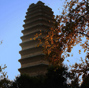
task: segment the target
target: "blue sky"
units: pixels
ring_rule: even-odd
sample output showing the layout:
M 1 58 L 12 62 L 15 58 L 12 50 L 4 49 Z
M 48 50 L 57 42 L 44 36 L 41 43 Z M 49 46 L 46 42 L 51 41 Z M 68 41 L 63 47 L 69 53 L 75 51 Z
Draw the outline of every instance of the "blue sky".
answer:
M 21 49 L 22 48 L 18 45 L 22 42 L 20 38 L 22 35 L 21 30 L 23 30 L 23 29 L 22 25 L 24 24 L 23 20 L 25 19 L 25 14 L 26 16 L 27 9 L 31 3 L 37 3 L 38 0 L 0 0 L 0 41 L 4 40 L 3 41 L 3 42 L 0 46 L 0 64 L 2 67 L 5 63 L 7 66 L 7 67 L 5 71 L 6 71 L 9 78 L 9 79 L 13 80 L 15 77 L 16 76 L 20 74 L 18 71 L 18 67 L 19 69 L 21 65 L 20 64 L 18 61 L 18 59 L 22 58 L 21 57 L 19 53 L 19 52 Z M 40 0 L 43 2 L 48 6 L 51 7 L 54 12 L 55 16 L 57 14 L 60 14 L 61 13 L 64 1 L 65 0 Z M 59 9 L 61 10 L 58 10 Z

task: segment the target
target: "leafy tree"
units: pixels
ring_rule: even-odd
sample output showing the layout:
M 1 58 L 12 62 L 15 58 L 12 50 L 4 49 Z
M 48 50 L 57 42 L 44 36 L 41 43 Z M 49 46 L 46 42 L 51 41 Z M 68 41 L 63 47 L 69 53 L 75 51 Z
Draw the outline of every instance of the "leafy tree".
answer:
M 73 47 L 74 46 L 82 41 L 82 37 L 86 36 L 86 41 L 82 44 L 80 45 L 84 48 L 84 52 L 87 51 L 89 51 L 89 10 L 88 1 L 84 0 L 82 2 L 78 2 L 78 0 L 70 0 L 72 1 L 66 4 L 68 5 L 65 5 L 65 10 L 63 10 L 63 14 L 60 16 L 56 16 L 56 20 L 57 22 L 55 23 L 55 27 L 50 29 L 50 31 L 49 31 L 47 36 L 45 37 L 44 52 L 46 55 L 48 60 L 52 62 L 54 64 L 61 64 L 64 60 L 65 58 L 66 57 L 61 54 L 64 53 L 65 53 L 67 57 L 68 56 L 70 55 L 66 53 L 69 52 L 71 52 L 71 50 Z M 87 52 L 86 58 L 88 58 L 89 60 L 89 52 Z M 81 52 L 80 49 L 79 52 Z
M 69 77 L 68 73 L 69 74 L 67 71 L 67 68 L 65 67 L 60 66 L 62 67 L 57 67 L 51 66 L 53 67 L 49 67 L 48 72 L 46 75 L 41 75 L 33 77 L 31 77 L 27 75 L 22 75 L 16 78 L 16 79 L 9 88 L 60 88 L 58 87 L 63 88 L 69 88 L 69 86 L 67 84 L 67 78 Z
M 18 77 L 17 77 L 15 81 L 14 81 L 10 87 L 11 88 L 44 88 L 44 76 L 39 76 L 31 77 L 27 75 L 22 75 Z
M 9 88 L 9 86 L 10 86 L 12 82 L 8 79 L 7 73 L 3 71 L 7 66 L 5 64 L 4 67 L 1 67 L 0 65 L 0 88 Z
M 70 77 L 72 77 L 74 78 L 71 78 L 70 82 L 71 81 L 69 85 L 70 85 L 71 88 L 80 88 L 79 81 L 79 77 L 74 73 L 72 73 L 72 76 L 70 74 Z
M 4 67 L 1 67 L 0 65 L 0 80 L 6 78 L 7 74 L 7 73 L 3 71 L 6 67 L 7 69 L 7 66 L 5 64 Z
M 62 13 L 62 15 L 56 16 L 56 21 L 54 27 L 50 28 L 50 30 L 48 30 L 47 34 L 44 38 L 45 42 L 43 46 L 44 48 L 44 50 L 43 50 L 46 55 L 46 57 L 49 61 L 50 62 L 53 64 L 57 65 L 58 64 L 62 64 L 63 60 L 64 62 L 65 57 L 69 57 L 70 55 L 66 52 L 71 52 L 71 49 L 78 44 L 82 42 L 82 38 L 85 37 L 86 39 L 86 41 L 82 44 L 81 45 L 84 50 L 84 52 L 89 51 L 89 1 L 87 0 L 82 0 L 80 3 L 79 0 L 72 0 L 69 2 L 65 2 L 67 3 L 64 7 L 64 9 Z M 34 35 L 36 36 L 35 38 L 43 34 L 42 33 Z M 89 52 L 87 52 L 86 59 L 88 58 L 89 60 Z M 79 55 L 81 51 L 82 50 L 79 50 Z M 43 42 L 39 39 L 41 42 L 41 43 Z
M 45 42 L 43 46 L 44 50 L 43 49 L 44 54 L 45 52 L 46 58 L 51 64 L 56 65 L 62 65 L 64 60 L 65 60 L 65 58 L 70 56 L 69 54 L 74 46 L 75 46 L 80 43 L 82 44 L 79 45 L 81 45 L 84 50 L 84 52 L 88 52 L 86 53 L 86 57 L 84 58 L 83 58 L 84 60 L 85 58 L 85 62 L 80 64 L 75 64 L 74 68 L 76 69 L 72 70 L 72 74 L 75 70 L 75 75 L 77 72 L 79 76 L 78 77 L 82 74 L 84 74 L 83 76 L 83 78 L 86 73 L 87 73 L 89 66 L 89 60 L 88 62 L 89 58 L 89 0 L 80 0 L 82 1 L 76 0 L 71 0 L 70 2 L 66 2 L 66 5 L 64 7 L 64 11 L 63 9 L 62 15 L 58 15 L 55 17 L 56 21 L 54 27 L 50 28 L 50 29 L 47 33 L 47 34 L 44 38 Z M 36 38 L 37 37 L 41 35 L 42 35 L 42 33 L 40 34 L 36 34 Z M 85 39 L 86 40 L 82 43 L 82 40 L 84 37 Z M 79 50 L 79 55 L 81 52 L 81 50 Z M 39 39 L 41 42 L 41 43 L 43 42 Z M 81 62 L 82 60 L 81 58 Z
M 83 82 L 84 80 L 87 76 L 89 73 L 89 63 L 86 59 L 85 62 L 82 60 L 82 63 L 79 64 L 75 63 L 76 64 L 72 66 L 71 73 L 73 73 L 77 74 L 77 78 L 79 78 L 82 74 L 82 76 L 81 80 L 77 79 L 80 80 L 78 82 L 82 80 Z
M 13 81 L 8 80 L 10 79 L 5 78 L 1 80 L 0 81 L 0 88 L 9 88 L 12 82 Z
M 8 67 L 5 65 L 3 66 L 5 67 L 0 66 L 0 88 L 9 88 L 9 87 L 12 82 L 8 79 L 7 72 L 6 72 L 2 70 L 6 70 L 4 69 Z M 0 45 L 1 45 L 3 41 L 0 41 Z
M 46 75 L 47 79 L 46 77 L 46 83 L 45 81 L 46 87 L 44 88 L 69 88 L 68 84 L 67 83 L 67 78 L 69 77 L 69 73 L 67 72 L 67 68 L 62 66 L 58 66 L 56 67 L 52 66 L 48 68 L 48 73 Z
M 82 83 L 80 88 L 89 88 L 89 73 L 84 79 L 83 77 L 84 82 L 83 80 L 83 83 Z

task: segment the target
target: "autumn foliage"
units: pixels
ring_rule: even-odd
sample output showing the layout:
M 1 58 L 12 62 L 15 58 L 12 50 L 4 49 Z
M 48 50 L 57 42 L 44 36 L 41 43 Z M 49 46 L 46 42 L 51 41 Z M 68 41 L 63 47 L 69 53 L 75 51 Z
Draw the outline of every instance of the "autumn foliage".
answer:
M 81 45 L 84 50 L 85 53 L 87 51 L 86 59 L 88 58 L 89 60 L 89 1 L 87 0 L 82 0 L 81 2 L 78 0 L 72 0 L 69 2 L 66 1 L 66 3 L 64 7 L 64 9 L 62 13 L 62 15 L 58 15 L 55 17 L 56 21 L 54 24 L 55 25 L 51 28 L 50 29 L 47 33 L 47 34 L 44 38 L 45 41 L 43 45 L 44 49 L 45 50 L 43 50 L 46 55 L 46 57 L 49 61 L 50 62 L 55 65 L 60 65 L 64 61 L 65 57 L 69 57 L 69 54 L 65 53 L 67 52 L 71 52 L 71 49 L 78 44 L 82 42 L 82 39 L 83 37 L 86 38 L 84 42 Z M 81 53 L 81 50 L 79 50 L 79 53 Z M 36 36 L 40 36 L 38 35 L 40 34 L 36 35 Z M 40 41 L 41 43 L 41 40 Z

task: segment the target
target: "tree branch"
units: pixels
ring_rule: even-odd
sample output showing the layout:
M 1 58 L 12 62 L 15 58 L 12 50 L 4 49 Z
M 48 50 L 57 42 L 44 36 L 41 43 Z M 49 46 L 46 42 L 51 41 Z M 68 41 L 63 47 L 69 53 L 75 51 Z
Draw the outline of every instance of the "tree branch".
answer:
M 89 35 L 86 34 L 82 32 L 76 32 L 86 36 L 87 37 L 89 37 Z

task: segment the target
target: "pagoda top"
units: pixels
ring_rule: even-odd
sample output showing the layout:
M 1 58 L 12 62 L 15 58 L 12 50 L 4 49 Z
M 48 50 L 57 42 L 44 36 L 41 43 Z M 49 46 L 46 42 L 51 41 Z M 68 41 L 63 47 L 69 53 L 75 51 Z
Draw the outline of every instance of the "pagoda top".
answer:
M 35 5 L 34 3 L 30 4 L 30 5 L 28 9 L 32 8 L 36 6 L 40 6 L 38 5 L 44 6 L 52 10 L 51 8 L 45 5 L 45 3 L 43 3 L 43 2 L 39 0 Z
M 32 7 L 36 5 L 43 5 L 45 4 L 41 1 L 39 1 L 35 4 L 33 3 L 29 6 Z
M 43 5 L 45 4 L 41 1 L 38 1 L 37 4 L 41 4 Z

